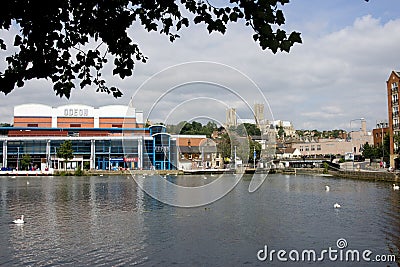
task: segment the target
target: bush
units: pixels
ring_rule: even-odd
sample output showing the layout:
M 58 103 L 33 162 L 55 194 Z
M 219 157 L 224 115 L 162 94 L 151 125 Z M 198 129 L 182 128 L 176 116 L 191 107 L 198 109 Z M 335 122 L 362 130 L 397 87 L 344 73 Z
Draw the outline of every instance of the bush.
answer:
M 83 169 L 85 170 L 89 170 L 90 168 L 90 162 L 85 161 L 83 165 Z
M 329 164 L 325 162 L 323 164 L 323 173 L 326 174 L 328 173 Z
M 84 175 L 84 171 L 79 167 L 75 170 L 74 175 L 76 176 L 80 176 Z

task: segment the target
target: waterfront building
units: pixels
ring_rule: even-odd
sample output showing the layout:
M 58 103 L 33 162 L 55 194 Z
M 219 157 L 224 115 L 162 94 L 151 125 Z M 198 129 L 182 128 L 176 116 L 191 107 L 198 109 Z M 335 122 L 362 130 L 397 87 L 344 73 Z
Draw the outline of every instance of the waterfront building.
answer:
M 348 138 L 344 139 L 340 138 L 333 139 L 319 138 L 320 139 L 314 138 L 306 139 L 300 142 L 292 142 L 292 148 L 297 148 L 303 156 L 313 157 L 331 155 L 339 155 L 343 156 L 347 153 L 350 153 L 354 155 L 361 155 L 363 146 L 367 143 L 372 145 L 373 141 L 373 137 L 372 133 L 366 130 L 366 121 L 362 119 L 361 124 L 361 129 L 358 131 L 351 131 Z
M 290 159 L 301 158 L 302 154 L 300 152 L 297 148 L 289 147 L 287 148 L 280 148 L 276 149 L 276 153 L 275 151 L 276 157 L 278 159 Z
M 399 104 L 399 93 L 400 75 L 400 71 L 392 71 L 386 83 L 387 87 L 388 112 L 389 129 L 390 141 L 390 166 L 395 167 L 397 170 L 400 166 L 398 150 L 399 148 L 394 140 L 394 136 L 399 134 L 400 130 L 400 126 L 399 121 L 400 123 Z
M 57 107 L 53 107 L 37 104 L 27 104 L 14 107 L 14 127 L 0 127 L 0 146 L 1 168 L 8 168 L 15 169 L 19 167 L 19 163 L 23 155 L 28 154 L 32 160 L 31 165 L 40 168 L 53 168 L 57 169 L 83 167 L 93 169 L 100 169 L 107 170 L 123 168 L 134 169 L 175 169 L 177 164 L 176 147 L 176 139 L 166 132 L 165 126 L 155 125 L 145 128 L 143 120 L 143 113 L 131 107 L 119 105 L 113 105 L 96 108 L 91 106 L 74 104 Z M 66 164 L 65 160 L 57 157 L 57 152 L 61 145 L 67 140 L 71 141 L 75 157 Z
M 386 134 L 389 134 L 389 126 L 387 121 L 379 121 L 381 122 L 377 122 L 376 127 L 377 128 L 373 129 L 373 136 L 374 142 L 373 144 L 375 147 L 383 145 L 384 140 L 384 136 L 385 138 Z
M 178 158 L 179 169 L 202 169 L 219 168 L 223 168 L 223 159 L 221 155 L 222 154 L 217 151 L 217 147 L 216 143 L 205 135 L 174 135 L 173 137 L 177 140 L 178 152 L 179 157 Z

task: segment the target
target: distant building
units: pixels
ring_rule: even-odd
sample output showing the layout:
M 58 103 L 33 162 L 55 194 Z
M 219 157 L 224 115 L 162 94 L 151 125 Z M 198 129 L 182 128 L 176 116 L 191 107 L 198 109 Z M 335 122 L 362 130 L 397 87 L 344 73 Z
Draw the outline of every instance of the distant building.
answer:
M 174 138 L 176 138 L 178 146 L 178 152 L 179 156 L 178 161 L 179 169 L 200 169 L 219 168 L 223 168 L 223 160 L 220 153 L 217 150 L 216 143 L 205 135 L 175 135 Z
M 344 155 L 347 153 L 352 153 L 355 155 L 361 155 L 363 146 L 367 143 L 372 144 L 373 142 L 373 138 L 372 133 L 366 130 L 366 121 L 362 121 L 362 126 L 361 130 L 357 131 L 353 131 L 349 133 L 349 138 L 345 139 L 338 138 L 336 139 L 328 139 L 322 138 L 318 139 L 314 138 L 308 139 L 302 142 L 292 143 L 292 147 L 299 149 L 300 153 L 304 156 L 308 156 L 312 157 L 330 155 Z
M 389 129 L 390 139 L 390 165 L 398 169 L 399 167 L 399 156 L 397 152 L 398 148 L 394 141 L 394 135 L 398 135 L 400 131 L 400 127 L 399 102 L 399 93 L 400 75 L 400 71 L 392 71 L 387 81 L 388 112 Z
M 237 126 L 237 120 L 236 109 L 234 108 L 228 108 L 226 112 L 226 126 L 229 127 L 233 126 Z
M 254 104 L 254 110 L 255 124 L 259 125 L 263 125 L 265 123 L 264 120 L 265 120 L 264 113 L 264 104 L 256 104 L 258 103 Z
M 284 131 L 286 137 L 294 137 L 296 134 L 296 132 L 292 123 L 293 122 L 288 121 L 276 120 L 272 123 L 275 128 L 280 128 L 281 126 Z
M 275 152 L 277 159 L 285 159 L 300 158 L 302 155 L 300 151 L 296 148 L 290 147 L 286 148 L 280 148 L 276 149 L 276 152 Z
M 375 146 L 379 146 L 383 145 L 383 143 L 385 135 L 389 133 L 389 129 L 388 122 L 386 121 L 380 121 L 382 122 L 378 122 L 375 129 L 373 129 L 373 137 L 374 141 L 373 145 Z

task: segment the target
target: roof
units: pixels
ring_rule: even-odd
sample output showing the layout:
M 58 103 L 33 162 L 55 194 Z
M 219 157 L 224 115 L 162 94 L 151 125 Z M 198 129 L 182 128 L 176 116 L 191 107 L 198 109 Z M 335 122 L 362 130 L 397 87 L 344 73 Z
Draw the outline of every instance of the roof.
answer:
M 281 148 L 280 149 L 276 149 L 276 154 L 293 154 L 296 150 L 296 148 L 284 148 L 286 149 Z
M 200 153 L 199 147 L 197 146 L 179 146 L 179 149 L 180 153 L 186 153 L 191 154 L 195 153 L 196 154 Z

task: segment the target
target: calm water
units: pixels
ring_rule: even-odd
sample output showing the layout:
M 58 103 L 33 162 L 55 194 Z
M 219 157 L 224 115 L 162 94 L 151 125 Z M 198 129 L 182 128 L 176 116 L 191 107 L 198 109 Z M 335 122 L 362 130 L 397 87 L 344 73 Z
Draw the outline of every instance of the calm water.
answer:
M 0 265 L 37 266 L 69 265 L 76 266 L 125 266 L 129 265 L 150 266 L 278 266 L 282 263 L 276 260 L 262 262 L 257 259 L 257 252 L 266 245 L 271 249 L 288 251 L 311 249 L 318 251 L 331 247 L 337 249 L 336 242 L 339 238 L 345 238 L 348 244 L 347 249 L 371 250 L 374 254 L 399 254 L 400 244 L 400 191 L 392 191 L 391 184 L 368 182 L 311 176 L 301 176 L 269 175 L 261 188 L 254 193 L 248 193 L 249 179 L 244 179 L 224 198 L 205 207 L 193 208 L 177 208 L 162 204 L 143 193 L 132 179 L 125 176 L 117 177 L 34 177 L 0 177 Z M 313 264 L 329 266 L 397 266 L 396 263 L 353 263 L 325 261 Z M 176 183 L 204 183 L 203 177 L 186 176 L 174 178 Z M 25 215 L 26 224 L 21 227 L 10 222 L 21 215 Z M 337 211 L 332 207 L 336 201 L 343 207 Z M 330 192 L 325 192 L 325 185 L 330 185 Z M 301 262 L 297 265 L 306 265 Z

